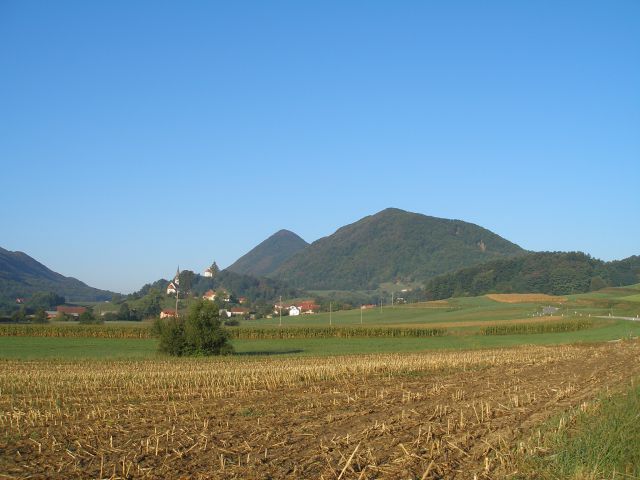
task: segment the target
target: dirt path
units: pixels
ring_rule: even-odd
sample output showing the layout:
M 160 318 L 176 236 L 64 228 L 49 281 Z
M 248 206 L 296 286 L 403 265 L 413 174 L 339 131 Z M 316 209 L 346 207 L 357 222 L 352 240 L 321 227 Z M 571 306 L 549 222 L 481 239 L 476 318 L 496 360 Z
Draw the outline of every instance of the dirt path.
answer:
M 0 478 L 243 478 L 258 479 L 281 478 L 340 479 L 373 478 L 406 479 L 445 478 L 449 479 L 502 478 L 509 468 L 505 454 L 517 440 L 551 415 L 590 400 L 604 390 L 620 388 L 640 372 L 640 342 L 625 342 L 576 348 L 571 355 L 559 355 L 541 363 L 526 361 L 506 366 L 487 366 L 438 372 L 413 372 L 391 376 L 371 375 L 212 399 L 183 395 L 162 403 L 149 391 L 148 401 L 109 396 L 73 400 L 93 403 L 92 408 L 56 413 L 56 392 L 52 391 L 49 408 L 29 406 L 31 400 L 2 393 L 0 408 L 5 413 L 1 426 L 6 432 L 0 439 Z M 18 428 L 10 420 L 10 411 L 25 415 Z

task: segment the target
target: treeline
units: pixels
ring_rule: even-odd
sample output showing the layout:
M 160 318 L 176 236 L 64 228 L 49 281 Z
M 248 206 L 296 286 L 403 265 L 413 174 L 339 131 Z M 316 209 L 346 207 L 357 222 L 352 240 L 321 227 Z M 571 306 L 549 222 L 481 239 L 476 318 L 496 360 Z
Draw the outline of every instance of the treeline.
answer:
M 424 287 L 413 292 L 413 300 L 435 300 L 461 296 L 476 296 L 491 293 L 542 293 L 556 295 L 563 295 L 589 292 L 611 286 L 620 286 L 634 284 L 640 282 L 640 256 L 633 256 L 620 261 L 604 262 L 581 252 L 539 252 L 507 259 L 496 260 L 436 277 L 426 283 Z

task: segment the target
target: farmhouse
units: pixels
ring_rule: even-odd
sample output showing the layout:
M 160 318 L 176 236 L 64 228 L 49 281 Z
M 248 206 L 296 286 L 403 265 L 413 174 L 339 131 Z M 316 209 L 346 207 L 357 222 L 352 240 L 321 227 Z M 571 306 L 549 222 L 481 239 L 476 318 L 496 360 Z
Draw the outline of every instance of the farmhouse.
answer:
M 313 301 L 302 301 L 298 306 L 299 309 L 302 314 L 312 314 L 316 313 L 319 309 L 320 307 Z
M 177 288 L 174 282 L 170 282 L 168 286 L 167 285 L 166 293 L 167 295 L 176 294 L 177 290 Z
M 235 307 L 230 309 L 229 313 L 234 316 L 242 316 L 247 315 L 251 312 L 248 308 L 240 307 Z
M 288 306 L 289 316 L 296 316 L 300 315 L 301 311 L 300 310 L 297 306 L 293 305 L 289 307 Z
M 172 317 L 173 318 L 177 317 L 177 314 L 175 310 L 169 309 L 165 309 L 160 312 L 160 317 L 161 319 L 164 318 Z

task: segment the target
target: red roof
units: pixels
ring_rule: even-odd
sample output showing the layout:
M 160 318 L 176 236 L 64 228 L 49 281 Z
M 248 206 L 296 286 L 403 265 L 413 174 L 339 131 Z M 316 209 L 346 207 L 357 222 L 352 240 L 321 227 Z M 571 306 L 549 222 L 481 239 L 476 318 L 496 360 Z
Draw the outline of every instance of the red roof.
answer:
M 304 311 L 312 310 L 318 310 L 319 306 L 313 301 L 305 301 L 300 303 L 300 309 Z
M 162 313 L 171 315 L 175 315 L 176 311 L 172 309 L 165 309 L 161 311 L 163 312 Z

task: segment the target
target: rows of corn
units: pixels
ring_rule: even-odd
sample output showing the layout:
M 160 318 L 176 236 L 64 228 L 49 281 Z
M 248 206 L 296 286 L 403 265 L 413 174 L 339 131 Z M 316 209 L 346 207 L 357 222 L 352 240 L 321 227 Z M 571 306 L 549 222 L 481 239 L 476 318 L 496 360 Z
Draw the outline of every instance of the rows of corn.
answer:
M 572 321 L 529 323 L 513 324 L 497 325 L 486 327 L 481 330 L 481 335 L 506 335 L 529 334 L 557 333 L 568 332 L 573 332 L 591 328 L 593 325 L 590 320 L 570 320 Z

